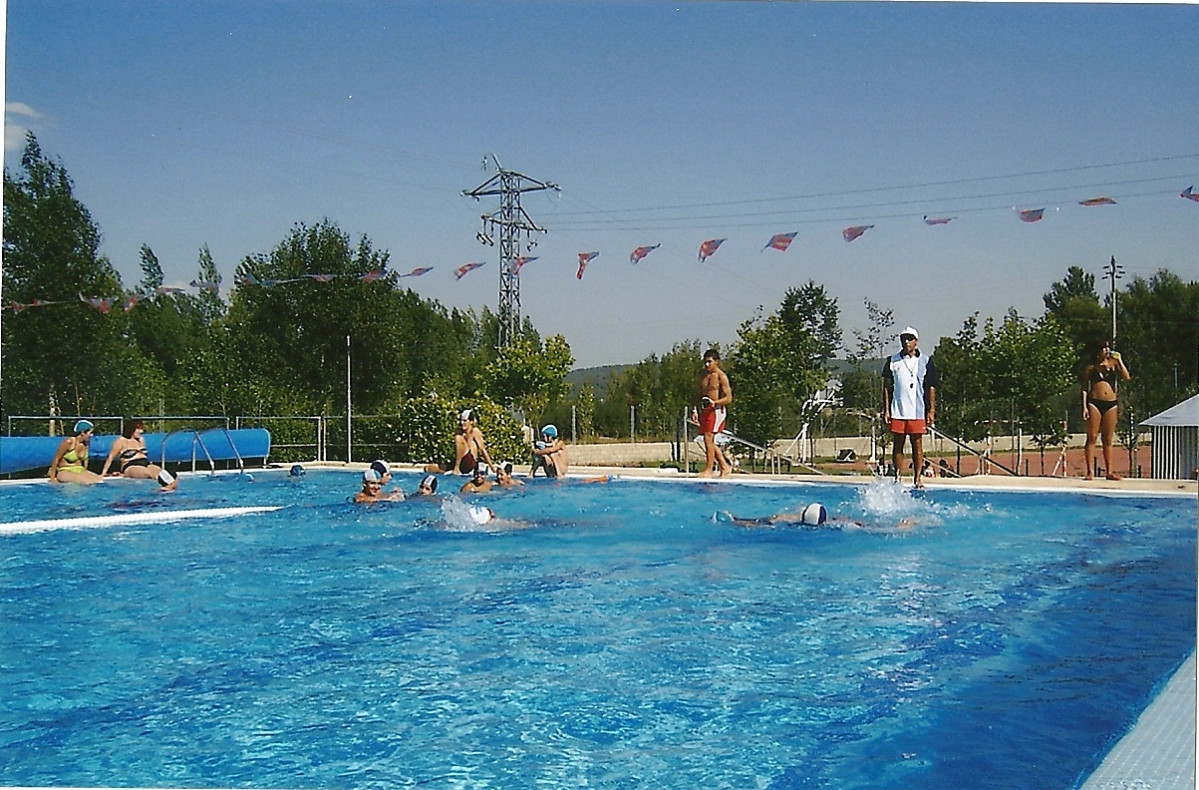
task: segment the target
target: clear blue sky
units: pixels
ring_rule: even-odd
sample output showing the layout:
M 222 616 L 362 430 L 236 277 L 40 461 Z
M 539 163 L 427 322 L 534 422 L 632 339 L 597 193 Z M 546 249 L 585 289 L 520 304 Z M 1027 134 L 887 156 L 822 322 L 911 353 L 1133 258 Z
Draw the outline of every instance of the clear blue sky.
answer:
M 498 254 L 475 241 L 480 215 L 496 207 L 459 196 L 489 178 L 482 158 L 495 153 L 505 167 L 561 185 L 561 194 L 527 194 L 523 207 L 548 230 L 521 275 L 523 311 L 543 334 L 564 333 L 580 366 L 637 361 L 687 338 L 728 344 L 759 305 L 773 312 L 787 288 L 815 279 L 839 301 L 847 346 L 865 321 L 864 299 L 872 299 L 921 331 L 925 348 L 958 331 L 970 313 L 1042 315 L 1041 295 L 1074 264 L 1099 276 L 1113 254 L 1130 277 L 1168 268 L 1189 279 L 1199 278 L 1199 204 L 1178 198 L 1179 190 L 1199 181 L 1199 7 L 1191 5 L 1092 5 L 722 2 L 309 2 L 294 0 L 7 1 L 5 165 L 16 166 L 25 128 L 34 130 L 45 152 L 62 160 L 104 236 L 102 249 L 130 288 L 139 281 L 138 248 L 148 243 L 174 285 L 195 277 L 199 247 L 207 243 L 228 287 L 242 257 L 271 250 L 297 222 L 334 221 L 355 239 L 365 235 L 390 254 L 392 269 L 436 268 L 404 283 L 450 307 L 497 305 Z M 799 231 L 788 252 L 760 251 L 773 233 Z M 728 238 L 711 260 L 697 263 L 698 245 L 709 238 Z M 1012 209 L 1045 206 L 1045 220 L 1026 225 Z M 636 267 L 628 262 L 634 246 L 663 245 Z M 457 282 L 451 270 L 476 259 L 488 264 Z M 852 244 L 841 239 L 843 227 L 876 225 Z M 600 251 L 579 282 L 577 252 Z M 1076 201 L 1109 195 L 1118 205 L 1085 208 Z M 925 226 L 924 215 L 958 217 L 946 226 Z

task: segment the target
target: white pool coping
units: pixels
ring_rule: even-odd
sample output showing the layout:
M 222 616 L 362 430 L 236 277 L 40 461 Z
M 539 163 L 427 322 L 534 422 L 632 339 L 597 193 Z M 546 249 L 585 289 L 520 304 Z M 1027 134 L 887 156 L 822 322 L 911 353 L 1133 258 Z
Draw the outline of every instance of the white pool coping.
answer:
M 1195 785 L 1196 739 L 1196 656 L 1193 651 L 1153 701 L 1142 713 L 1132 728 L 1111 750 L 1101 764 L 1081 786 L 1081 790 L 1122 790 L 1134 788 L 1149 790 L 1193 790 Z

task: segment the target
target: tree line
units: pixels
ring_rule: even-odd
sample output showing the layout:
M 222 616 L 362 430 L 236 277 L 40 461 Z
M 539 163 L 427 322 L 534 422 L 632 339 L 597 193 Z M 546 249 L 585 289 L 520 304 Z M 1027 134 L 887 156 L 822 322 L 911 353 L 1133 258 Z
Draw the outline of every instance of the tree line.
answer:
M 565 382 L 574 358 L 564 336 L 542 338 L 527 317 L 516 341 L 497 352 L 498 318 L 491 310 L 453 310 L 403 287 L 387 256 L 364 236 L 355 241 L 332 220 L 297 224 L 271 251 L 248 254 L 237 264 L 228 302 L 220 296 L 221 275 L 206 246 L 197 251 L 196 294 L 166 287 L 161 266 L 150 246 L 140 249 L 141 282 L 129 289 L 99 250 L 101 235 L 61 162 L 45 155 L 29 133 L 18 173 L 4 172 L 3 312 L 0 339 L 0 419 L 15 415 L 159 415 L 298 417 L 346 415 L 348 384 L 354 414 L 375 416 L 356 424 L 354 441 L 383 448 L 392 460 L 433 461 L 447 456 L 458 409 L 475 408 L 498 457 L 525 458 L 521 422 L 574 424 L 578 437 L 671 437 L 695 395 L 702 344 L 691 339 L 611 375 L 607 381 L 572 388 Z M 968 315 L 956 337 L 922 341 L 942 372 L 940 427 L 954 435 L 977 439 L 998 422 L 1018 421 L 1024 433 L 1048 444 L 1082 423 L 1076 381 L 1088 347 L 1110 334 L 1110 306 L 1096 293 L 1094 276 L 1074 265 L 1044 294 L 1045 312 L 1033 318 L 1010 313 L 999 322 Z M 879 371 L 894 339 L 892 311 L 866 300 L 867 323 L 841 359 L 840 305 L 811 280 L 788 290 L 775 310 L 760 309 L 740 325 L 737 340 L 720 350 L 733 383 L 732 427 L 738 434 L 759 443 L 794 434 L 808 418 L 804 404 L 836 377 L 846 409 L 873 415 L 880 407 Z M 1124 419 L 1141 420 L 1196 391 L 1199 338 L 1199 284 L 1162 270 L 1147 280 L 1135 276 L 1119 297 L 1120 347 L 1135 374 L 1122 396 Z M 281 422 L 270 426 L 278 444 L 297 439 L 303 428 Z

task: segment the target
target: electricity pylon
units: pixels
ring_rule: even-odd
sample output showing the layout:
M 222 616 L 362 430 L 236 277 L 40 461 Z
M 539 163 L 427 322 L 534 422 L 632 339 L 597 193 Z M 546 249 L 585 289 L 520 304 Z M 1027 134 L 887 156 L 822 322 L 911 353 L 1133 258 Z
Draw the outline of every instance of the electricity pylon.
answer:
M 485 196 L 500 196 L 500 206 L 495 212 L 481 215 L 482 230 L 475 235 L 482 244 L 495 246 L 495 237 L 499 235 L 499 298 L 498 302 L 499 330 L 497 349 L 503 349 L 512 343 L 520 333 L 521 311 L 519 271 L 522 245 L 527 253 L 537 245 L 532 235 L 548 232 L 533 221 L 521 206 L 521 194 L 528 192 L 559 189 L 557 185 L 531 178 L 515 171 L 504 169 L 493 154 L 491 158 L 497 173 L 479 186 L 471 190 L 463 190 L 462 194 L 477 200 Z

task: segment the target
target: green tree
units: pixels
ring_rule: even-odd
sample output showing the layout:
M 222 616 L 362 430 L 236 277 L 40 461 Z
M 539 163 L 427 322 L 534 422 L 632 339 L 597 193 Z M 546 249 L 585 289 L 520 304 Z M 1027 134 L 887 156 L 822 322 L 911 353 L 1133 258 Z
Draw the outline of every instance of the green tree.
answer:
M 868 299 L 864 299 L 867 318 L 867 331 L 855 330 L 856 348 L 847 355 L 852 367 L 841 376 L 841 397 L 843 405 L 848 408 L 873 413 L 880 410 L 881 398 L 881 376 L 882 362 L 887 356 L 886 344 L 892 335 L 894 323 L 893 311 L 882 307 Z
M 136 381 L 142 367 L 120 340 L 125 315 L 120 311 L 92 309 L 83 298 L 119 300 L 122 291 L 120 279 L 108 260 L 99 255 L 100 232 L 85 206 L 73 195 L 73 184 L 62 162 L 45 157 L 33 133 L 28 133 L 21 161 L 21 172 L 13 175 L 5 167 L 3 219 L 4 294 L 9 304 L 30 305 L 38 301 L 52 304 L 4 311 L 0 330 L 5 373 L 0 391 L 4 414 L 43 414 L 49 412 L 69 415 L 109 413 L 130 408 L 130 381 Z
M 1110 333 L 1110 315 L 1101 303 L 1095 289 L 1095 277 L 1077 266 L 1070 266 L 1064 279 L 1052 284 L 1050 291 L 1043 295 L 1046 314 L 1052 316 L 1067 338 L 1074 353 L 1079 356 L 1098 339 L 1105 337 L 1105 333 Z
M 803 405 L 816 391 L 824 387 L 829 377 L 829 363 L 840 345 L 839 310 L 836 300 L 828 296 L 823 287 L 809 281 L 804 287 L 788 289 L 777 313 L 765 317 L 761 311 L 741 325 L 729 373 L 734 378 L 734 403 L 737 409 L 736 429 L 739 435 L 760 444 L 798 431 Z
M 1135 420 L 1139 421 L 1168 408 L 1196 392 L 1199 373 L 1199 281 L 1185 281 L 1169 271 L 1161 270 L 1149 278 L 1135 277 L 1118 300 L 1119 336 L 1115 343 L 1126 357 L 1133 377 L 1121 390 L 1122 399 Z
M 685 410 L 696 403 L 702 351 L 698 340 L 676 343 L 671 351 L 659 358 L 655 353 L 632 367 L 611 375 L 598 415 L 603 432 L 608 435 L 626 436 L 630 428 L 630 414 L 635 417 L 637 437 L 671 438 Z
M 575 399 L 575 411 L 579 435 L 584 438 L 592 437 L 595 433 L 595 421 L 598 398 L 594 385 L 589 382 L 583 385 Z
M 551 403 L 561 399 L 569 389 L 565 379 L 574 361 L 568 344 L 563 336 L 555 335 L 547 339 L 543 346 L 533 337 L 521 335 L 513 343 L 498 351 L 496 358 L 485 367 L 483 393 L 499 403 L 514 406 L 530 421 L 537 423 Z
M 942 382 L 937 395 L 939 421 L 943 430 L 955 436 L 976 440 L 995 432 L 1005 433 L 1015 429 L 1014 420 L 1041 445 L 1057 443 L 1062 438 L 1067 399 L 1074 391 L 1075 357 L 1063 332 L 1051 316 L 1030 324 L 1011 310 L 999 328 L 988 318 L 981 338 L 978 334 L 977 315 L 968 319 L 955 339 L 944 339 L 937 347 L 934 357 Z
M 248 255 L 238 267 L 238 282 L 228 313 L 229 343 L 225 351 L 237 354 L 241 370 L 254 382 L 252 403 L 236 404 L 245 413 L 344 413 L 346 398 L 346 360 L 349 355 L 355 412 L 373 414 L 402 395 L 398 382 L 408 381 L 410 343 L 415 320 L 409 302 L 395 292 L 396 274 L 386 271 L 387 253 L 376 251 L 365 236 L 356 245 L 333 223 L 326 219 L 314 226 L 299 225 L 268 254 Z

